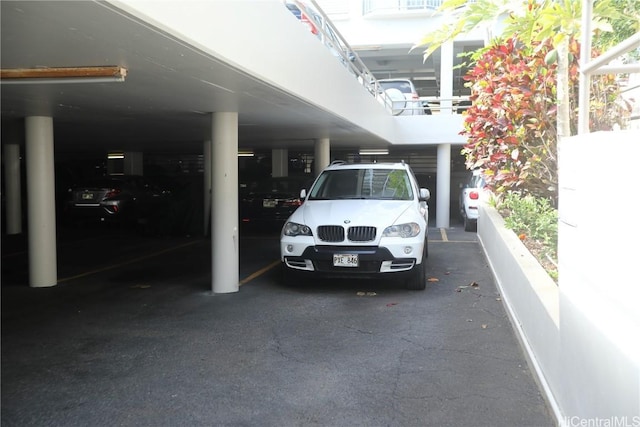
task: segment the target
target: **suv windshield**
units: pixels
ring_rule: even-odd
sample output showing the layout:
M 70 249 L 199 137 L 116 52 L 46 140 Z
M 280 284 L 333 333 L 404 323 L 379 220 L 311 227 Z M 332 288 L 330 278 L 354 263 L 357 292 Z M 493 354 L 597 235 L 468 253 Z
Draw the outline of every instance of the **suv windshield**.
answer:
M 309 200 L 355 199 L 412 200 L 414 196 L 410 179 L 405 170 L 397 169 L 379 169 L 360 169 L 326 170 L 321 174 L 310 193 Z

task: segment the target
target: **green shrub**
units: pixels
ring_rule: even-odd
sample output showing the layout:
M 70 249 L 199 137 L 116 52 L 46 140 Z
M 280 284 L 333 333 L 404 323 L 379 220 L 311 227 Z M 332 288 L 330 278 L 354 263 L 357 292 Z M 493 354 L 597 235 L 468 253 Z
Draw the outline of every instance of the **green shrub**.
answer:
M 504 218 L 506 227 L 514 231 L 553 278 L 557 280 L 557 251 L 558 233 L 557 226 L 558 216 L 557 211 L 548 199 L 533 196 L 529 194 L 525 195 L 514 192 L 506 192 L 496 203 L 496 208 Z

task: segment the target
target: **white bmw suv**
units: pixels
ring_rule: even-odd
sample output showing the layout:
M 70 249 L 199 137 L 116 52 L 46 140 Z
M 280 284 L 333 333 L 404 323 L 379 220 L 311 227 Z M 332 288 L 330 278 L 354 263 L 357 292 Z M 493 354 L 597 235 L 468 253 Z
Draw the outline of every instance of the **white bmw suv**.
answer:
M 309 275 L 327 277 L 386 277 L 403 280 L 409 290 L 424 290 L 426 284 L 425 265 L 428 254 L 428 211 L 427 202 L 430 196 L 429 189 L 419 187 L 411 168 L 405 163 L 394 163 L 350 164 L 342 162 L 335 162 L 322 171 L 311 187 L 310 191 L 302 190 L 301 197 L 305 201 L 289 218 L 282 229 L 280 244 L 282 267 L 284 280 L 291 283 L 296 276 Z

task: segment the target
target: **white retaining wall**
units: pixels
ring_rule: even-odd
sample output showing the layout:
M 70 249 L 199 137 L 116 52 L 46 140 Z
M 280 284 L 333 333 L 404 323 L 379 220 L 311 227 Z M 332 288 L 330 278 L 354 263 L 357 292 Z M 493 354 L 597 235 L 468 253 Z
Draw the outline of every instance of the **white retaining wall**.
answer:
M 559 365 L 560 352 L 559 297 L 558 287 L 520 240 L 514 232 L 505 228 L 503 218 L 495 209 L 484 204 L 480 206 L 480 214 L 478 220 L 477 233 L 493 272 L 503 301 L 511 318 L 512 323 L 533 368 L 536 373 L 541 387 L 545 393 L 556 417 L 561 419 L 561 413 L 553 396 L 553 389 L 549 379 L 561 376 L 561 369 Z

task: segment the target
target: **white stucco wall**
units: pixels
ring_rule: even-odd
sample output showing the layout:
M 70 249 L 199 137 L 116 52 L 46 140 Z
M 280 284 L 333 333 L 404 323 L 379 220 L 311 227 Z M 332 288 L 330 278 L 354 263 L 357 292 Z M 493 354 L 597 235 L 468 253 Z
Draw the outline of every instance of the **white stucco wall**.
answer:
M 390 45 L 407 46 L 412 46 L 430 32 L 439 28 L 445 21 L 443 15 L 435 10 L 397 10 L 398 2 L 390 1 L 386 2 L 387 10 L 381 9 L 369 14 L 363 14 L 363 0 L 338 0 L 343 6 L 335 7 L 336 0 L 316 0 L 316 2 L 328 15 L 352 46 Z M 479 29 L 460 36 L 455 40 L 484 40 L 487 34 Z M 331 13 L 338 9 L 339 13 Z
M 599 132 L 568 138 L 559 145 L 560 194 L 559 219 L 560 328 L 562 377 L 556 381 L 558 399 L 567 419 L 614 419 L 626 421 L 628 425 L 640 425 L 640 276 L 637 269 L 640 237 L 640 229 L 635 222 L 633 214 L 636 204 L 634 190 L 638 175 L 635 155 L 640 143 L 640 131 Z
M 425 116 L 393 116 L 346 70 L 323 44 L 283 6 L 281 0 L 190 1 L 187 8 L 180 2 L 174 1 L 112 0 L 111 3 L 133 15 L 156 26 L 228 63 L 301 99 L 330 111 L 394 144 L 408 145 L 450 143 L 461 144 L 465 141 L 458 135 L 462 128 L 462 115 L 454 115 L 445 118 L 441 115 Z M 276 27 L 283 31 L 272 31 Z
M 267 82 L 285 92 L 336 114 L 392 143 L 395 131 L 394 118 L 336 58 L 325 45 L 291 14 L 280 0 L 250 0 L 216 1 L 196 0 L 187 2 L 152 0 L 111 0 L 114 5 L 141 20 L 148 22 L 179 39 L 262 81 Z
M 488 206 L 482 206 L 478 223 L 478 235 L 492 269 L 515 328 L 531 361 L 560 426 L 640 426 L 640 276 L 637 271 L 640 230 L 630 218 L 635 206 L 633 190 L 637 175 L 634 155 L 640 143 L 640 130 L 612 132 L 600 132 L 567 138 L 559 145 L 559 283 L 557 287 L 526 250 L 512 231 L 504 229 L 503 220 L 496 210 Z
M 412 145 L 448 143 L 462 145 L 468 141 L 460 133 L 464 128 L 464 116 L 457 114 L 434 114 L 436 115 L 413 116 L 395 116 L 396 131 L 394 135 L 394 144 Z

